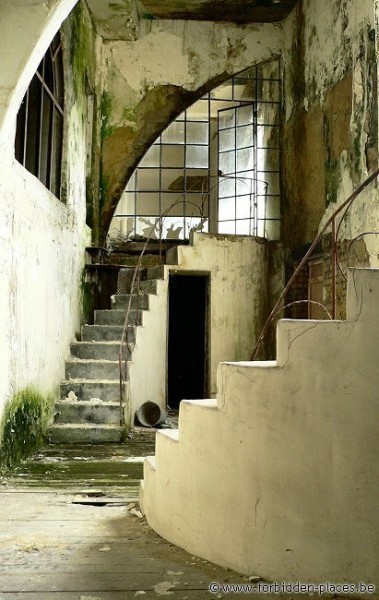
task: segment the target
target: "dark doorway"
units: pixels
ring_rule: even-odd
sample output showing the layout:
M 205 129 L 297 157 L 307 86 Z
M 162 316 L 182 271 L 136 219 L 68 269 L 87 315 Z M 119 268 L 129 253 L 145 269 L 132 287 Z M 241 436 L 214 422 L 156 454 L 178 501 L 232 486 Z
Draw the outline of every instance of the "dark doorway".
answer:
M 209 275 L 170 275 L 169 284 L 169 324 L 168 347 L 168 404 L 170 408 L 177 409 L 182 399 L 203 399 L 207 392 L 207 321 L 208 287 Z

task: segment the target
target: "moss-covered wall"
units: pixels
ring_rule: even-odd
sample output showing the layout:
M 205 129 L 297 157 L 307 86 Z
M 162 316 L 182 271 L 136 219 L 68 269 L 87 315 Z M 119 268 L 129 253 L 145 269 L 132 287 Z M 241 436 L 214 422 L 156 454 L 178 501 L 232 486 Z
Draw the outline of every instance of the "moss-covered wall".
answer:
M 357 11 L 356 3 L 350 0 L 336 0 L 332 2 L 308 0 L 302 0 L 286 24 L 286 36 L 287 44 L 284 56 L 286 118 L 284 124 L 282 147 L 283 165 L 283 231 L 286 247 L 292 250 L 312 241 L 327 210 L 329 215 L 378 164 L 377 99 L 377 66 L 375 48 L 374 10 L 372 2 L 363 1 Z
M 18 465 L 21 460 L 37 450 L 44 443 L 45 439 L 47 426 L 52 412 L 53 400 L 53 395 L 44 395 L 31 388 L 26 388 L 13 396 L 9 401 L 5 408 L 0 425 L 0 472 Z
M 283 239 L 286 250 L 286 269 L 288 276 L 320 228 L 338 207 L 368 175 L 378 167 L 378 113 L 376 31 L 373 1 L 365 0 L 357 3 L 353 0 L 301 0 L 285 24 L 285 47 L 283 55 L 284 79 L 284 112 L 282 144 L 282 197 Z M 358 198 L 346 216 L 338 232 L 341 256 L 344 252 L 345 242 L 366 231 L 379 230 L 379 215 L 377 200 L 377 189 L 374 183 Z M 379 236 L 363 236 L 363 242 L 366 248 L 364 265 L 378 266 Z M 324 301 L 330 305 L 330 269 L 325 268 Z M 343 259 L 344 267 L 362 265 L 362 261 L 357 262 L 353 254 Z M 336 292 L 342 306 L 344 302 L 343 285 L 340 281 L 341 290 Z M 324 248 L 325 261 L 329 260 L 327 243 L 317 249 Z M 304 297 L 308 294 L 305 286 Z
M 80 134 L 84 143 L 86 167 L 86 222 L 92 229 L 98 210 L 98 205 L 97 201 L 99 184 L 99 169 L 96 163 L 96 143 L 98 132 L 96 114 L 97 108 L 96 79 L 96 35 L 89 11 L 85 2 L 80 1 L 64 23 L 61 30 L 65 51 L 65 74 L 66 102 L 70 112 L 75 106 L 75 112 L 81 116 L 81 129 Z M 94 100 L 89 103 L 89 96 Z M 93 110 L 92 116 L 88 113 Z

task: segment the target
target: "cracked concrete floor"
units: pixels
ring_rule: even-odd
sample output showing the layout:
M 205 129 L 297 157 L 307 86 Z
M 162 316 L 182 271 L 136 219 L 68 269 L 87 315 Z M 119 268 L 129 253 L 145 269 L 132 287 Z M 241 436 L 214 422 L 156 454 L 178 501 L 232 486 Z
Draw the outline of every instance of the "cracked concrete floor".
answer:
M 139 432 L 126 445 L 47 447 L 2 479 L 0 487 L 0 600 L 20 599 L 29 600 L 112 600 L 140 597 L 147 600 L 168 596 L 174 600 L 201 600 L 205 598 L 218 598 L 207 590 L 211 581 L 248 581 L 239 575 L 192 556 L 163 540 L 149 527 L 139 511 L 138 498 L 139 481 L 142 477 L 143 457 L 154 452 L 154 432 Z
M 88 446 L 48 446 L 0 481 L 0 600 L 117 600 L 135 598 L 149 600 L 167 596 L 173 600 L 199 600 L 214 598 L 245 599 L 253 594 L 228 594 L 222 592 L 211 594 L 208 588 L 211 582 L 228 583 L 249 583 L 248 578 L 190 555 L 159 537 L 148 525 L 139 510 L 138 499 L 139 482 L 142 476 L 143 457 L 154 452 L 154 432 L 140 431 L 126 445 Z M 277 599 L 282 596 L 254 594 L 254 598 Z

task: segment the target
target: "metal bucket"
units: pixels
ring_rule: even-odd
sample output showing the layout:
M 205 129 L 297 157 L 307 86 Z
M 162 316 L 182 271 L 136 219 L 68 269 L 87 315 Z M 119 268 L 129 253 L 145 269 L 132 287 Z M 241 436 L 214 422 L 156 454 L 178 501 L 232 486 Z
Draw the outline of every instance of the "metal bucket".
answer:
M 136 412 L 136 416 L 138 421 L 142 426 L 149 427 L 153 427 L 157 426 L 161 424 L 165 421 L 167 416 L 165 410 L 160 407 L 155 403 L 151 401 L 148 401 L 143 404 L 140 407 Z

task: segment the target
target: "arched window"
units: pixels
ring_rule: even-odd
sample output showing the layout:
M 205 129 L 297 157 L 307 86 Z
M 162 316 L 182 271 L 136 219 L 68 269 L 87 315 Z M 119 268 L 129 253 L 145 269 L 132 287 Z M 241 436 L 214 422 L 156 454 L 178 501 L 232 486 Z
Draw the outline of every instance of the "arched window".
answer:
M 62 50 L 59 32 L 53 40 L 38 68 L 32 80 L 21 104 L 17 118 L 17 125 L 15 145 L 15 155 L 17 160 L 29 171 L 38 178 L 56 197 L 60 198 L 62 147 L 64 109 L 64 96 Z

